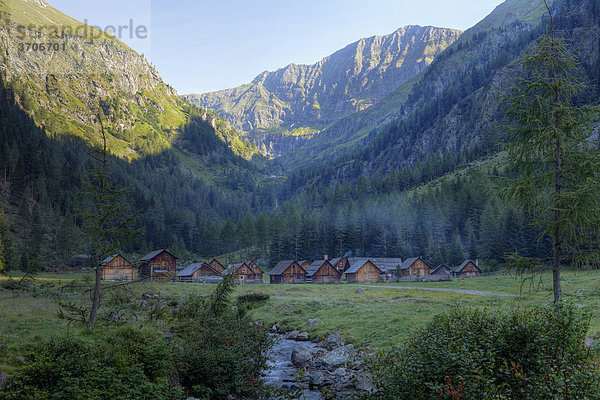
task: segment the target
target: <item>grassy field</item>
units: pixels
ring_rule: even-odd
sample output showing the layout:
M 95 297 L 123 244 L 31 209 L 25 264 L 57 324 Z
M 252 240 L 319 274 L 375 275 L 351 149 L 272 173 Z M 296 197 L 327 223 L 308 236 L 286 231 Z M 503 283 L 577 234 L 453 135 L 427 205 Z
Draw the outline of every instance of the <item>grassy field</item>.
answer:
M 392 284 L 378 284 L 373 287 L 366 287 L 353 284 L 325 285 L 246 285 L 236 287 L 234 296 L 251 293 L 264 293 L 270 296 L 269 300 L 257 304 L 250 312 L 252 317 L 268 326 L 278 322 L 284 330 L 308 331 L 313 336 L 323 336 L 340 330 L 347 340 L 363 348 L 381 348 L 402 342 L 414 330 L 424 326 L 435 315 L 453 307 L 466 306 L 488 307 L 490 311 L 550 305 L 552 297 L 551 276 L 547 274 L 536 280 L 534 286 L 523 284 L 523 278 L 504 275 L 440 282 Z M 91 280 L 91 274 L 44 274 L 37 278 L 32 289 L 25 291 L 0 289 L 0 345 L 6 340 L 8 347 L 4 352 L 0 351 L 0 370 L 10 371 L 18 364 L 17 357 L 25 352 L 28 346 L 63 330 L 85 335 L 82 325 L 69 323 L 58 318 L 59 301 L 72 301 L 86 304 L 90 298 L 75 292 L 59 292 L 58 287 L 72 281 L 79 283 Z M 563 277 L 565 299 L 592 312 L 591 328 L 588 337 L 600 339 L 600 272 L 564 272 Z M 182 301 L 192 294 L 209 294 L 216 286 L 207 284 L 169 283 L 145 283 L 128 286 L 127 294 L 139 298 L 144 292 L 168 299 L 174 304 Z M 398 289 L 397 286 L 463 289 L 512 293 L 515 297 L 480 296 L 446 292 Z M 109 294 L 101 309 L 105 316 L 111 311 L 111 301 Z M 309 326 L 308 319 L 319 318 L 317 325 Z M 110 324 L 101 318 L 99 324 Z M 144 320 L 140 324 L 152 323 Z

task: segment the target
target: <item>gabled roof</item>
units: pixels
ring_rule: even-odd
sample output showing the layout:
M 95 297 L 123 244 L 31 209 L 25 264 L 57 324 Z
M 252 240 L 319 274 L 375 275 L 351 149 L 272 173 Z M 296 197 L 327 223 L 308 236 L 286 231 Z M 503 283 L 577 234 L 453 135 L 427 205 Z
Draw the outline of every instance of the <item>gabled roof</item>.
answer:
M 332 267 L 333 270 L 335 270 L 339 277 L 340 273 L 332 266 L 328 260 L 316 260 L 318 261 L 314 261 L 306 270 L 306 273 L 307 277 L 312 277 L 318 270 L 322 268 L 325 263 L 329 263 Z
M 244 265 L 249 266 L 245 263 L 237 263 L 235 264 L 228 265 L 224 272 L 224 274 L 226 270 L 227 271 L 237 272 L 238 269 Z
M 331 259 L 330 262 L 332 265 L 335 264 L 343 258 L 344 257 L 339 257 L 337 258 Z
M 115 254 L 110 256 L 109 256 L 102 261 L 101 264 L 103 266 L 108 264 L 109 263 L 119 255 L 120 254 Z
M 378 266 L 369 259 L 364 258 L 362 259 L 353 259 L 356 261 L 352 262 L 351 260 L 351 265 L 349 269 L 344 273 L 349 274 L 357 273 L 366 263 L 370 261 L 380 272 L 384 272 Z
M 455 271 L 457 273 L 461 272 L 468 264 L 468 263 L 472 263 L 481 273 L 481 270 L 477 265 L 476 263 L 469 259 L 465 260 Z
M 431 273 L 432 275 L 439 270 L 444 269 L 448 271 L 450 274 L 452 271 L 452 269 L 446 265 L 445 264 L 441 264 L 431 271 Z
M 371 258 L 371 261 L 380 269 L 386 271 L 396 271 L 398 267 L 402 266 L 402 262 L 401 258 Z
M 405 260 L 401 265 L 401 269 L 404 270 L 408 269 L 418 260 L 420 260 L 431 268 L 431 265 L 424 260 L 423 259 L 422 257 L 415 257 Z
M 104 266 L 106 265 L 119 256 L 123 257 L 123 258 L 127 263 L 131 264 L 131 262 L 125 258 L 122 254 L 118 253 L 105 258 L 101 263 L 101 265 Z
M 262 273 L 264 272 L 261 267 L 260 267 L 256 261 L 252 260 L 251 260 L 246 263 L 252 270 L 256 269 Z M 250 267 L 250 264 L 254 264 L 255 268 Z
M 173 256 L 173 257 L 177 259 L 178 257 L 172 254 L 169 250 L 165 249 L 160 249 L 147 254 L 139 260 L 140 262 L 149 261 L 163 252 L 166 252 Z
M 269 272 L 269 275 L 281 275 L 291 264 L 295 262 L 295 260 L 285 260 L 278 263 L 277 263 L 275 267 Z
M 180 272 L 176 274 L 176 277 L 180 277 L 191 276 L 198 270 L 202 268 L 204 266 L 206 266 L 212 270 L 218 275 L 220 273 L 216 271 L 210 265 L 204 262 L 199 262 L 201 263 L 195 263 L 191 264 L 186 267 Z

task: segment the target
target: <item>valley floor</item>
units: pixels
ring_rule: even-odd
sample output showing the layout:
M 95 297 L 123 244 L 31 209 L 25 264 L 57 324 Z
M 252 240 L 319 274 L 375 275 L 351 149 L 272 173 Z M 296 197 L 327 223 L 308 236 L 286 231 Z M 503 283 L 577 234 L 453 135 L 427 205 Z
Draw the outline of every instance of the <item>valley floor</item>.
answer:
M 261 284 L 237 286 L 233 296 L 255 293 L 269 294 L 269 300 L 257 303 L 250 312 L 252 317 L 270 327 L 277 322 L 284 331 L 296 330 L 309 332 L 311 336 L 322 336 L 340 331 L 346 340 L 364 349 L 384 348 L 401 343 L 416 329 L 423 327 L 437 314 L 454 307 L 463 306 L 487 307 L 491 310 L 506 310 L 516 308 L 528 308 L 550 304 L 552 300 L 551 274 L 546 274 L 529 281 L 517 276 L 501 275 L 441 282 L 410 283 L 411 289 L 398 289 L 408 284 L 377 284 L 371 285 L 349 284 L 321 285 L 313 284 L 291 285 L 277 285 Z M 91 281 L 91 274 L 78 273 L 74 274 L 44 274 L 37 278 L 33 289 L 26 291 L 0 289 L 0 370 L 10 372 L 19 364 L 18 357 L 24 354 L 28 346 L 61 331 L 68 331 L 84 335 L 82 326 L 70 323 L 58 318 L 59 302 L 79 302 L 86 305 L 90 298 L 77 292 L 60 293 L 58 287 L 74 281 L 80 284 Z M 600 340 L 600 271 L 586 272 L 567 271 L 563 273 L 563 291 L 566 300 L 591 312 L 591 326 L 588 337 Z M 168 283 L 144 283 L 127 286 L 127 294 L 139 297 L 146 293 L 157 298 L 167 298 L 171 305 L 185 300 L 192 293 L 209 294 L 217 286 L 208 284 Z M 106 318 L 98 323 L 110 324 L 108 317 L 115 300 L 111 294 L 100 308 Z M 512 294 L 512 296 L 465 294 L 465 290 Z M 461 292 L 423 290 L 425 288 L 457 289 Z M 4 340 L 8 347 L 1 351 Z M 152 323 L 144 320 L 140 324 Z

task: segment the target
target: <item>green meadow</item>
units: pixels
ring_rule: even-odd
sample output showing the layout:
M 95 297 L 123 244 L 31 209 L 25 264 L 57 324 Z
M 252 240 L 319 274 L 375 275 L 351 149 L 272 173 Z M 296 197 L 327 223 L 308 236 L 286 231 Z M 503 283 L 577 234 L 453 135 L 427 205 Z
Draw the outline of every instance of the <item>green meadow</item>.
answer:
M 507 310 L 551 305 L 552 296 L 551 275 L 546 273 L 530 281 L 518 276 L 502 275 L 438 282 L 363 285 L 346 283 L 330 285 L 303 284 L 299 285 L 271 285 L 267 284 L 237 285 L 233 296 L 255 293 L 269 294 L 269 300 L 254 303 L 249 312 L 252 318 L 268 327 L 278 323 L 283 331 L 296 330 L 309 332 L 312 337 L 320 337 L 339 331 L 350 342 L 367 351 L 376 348 L 385 348 L 402 342 L 415 330 L 425 326 L 433 316 L 451 308 L 464 306 L 485 307 L 491 310 Z M 91 282 L 91 274 L 75 273 L 71 274 L 42 274 L 24 288 L 17 286 L 18 277 L 13 277 L 10 285 L 7 277 L 0 278 L 0 349 L 5 340 L 7 347 L 0 351 L 0 370 L 11 373 L 19 364 L 19 356 L 24 355 L 30 345 L 62 332 L 68 332 L 85 337 L 90 335 L 80 323 L 59 318 L 59 311 L 66 304 L 86 306 L 90 301 L 90 295 L 82 292 L 80 287 L 60 289 L 64 285 L 84 285 Z M 144 293 L 159 301 L 152 306 L 160 313 L 162 308 L 175 307 L 192 294 L 208 295 L 217 286 L 209 284 L 169 283 L 138 283 L 120 288 L 105 290 L 100 311 L 99 327 L 109 328 L 115 325 L 114 316 L 128 313 L 118 307 L 122 298 L 141 299 Z M 591 312 L 589 338 L 600 339 L 600 271 L 584 272 L 567 271 L 563 273 L 563 287 L 565 300 Z M 515 296 L 480 295 L 424 290 L 419 288 L 448 288 L 508 293 Z M 148 317 L 151 313 L 132 321 L 141 327 L 161 323 L 159 319 Z M 309 324 L 308 319 L 318 319 L 317 323 Z M 413 289 L 399 289 L 410 285 Z

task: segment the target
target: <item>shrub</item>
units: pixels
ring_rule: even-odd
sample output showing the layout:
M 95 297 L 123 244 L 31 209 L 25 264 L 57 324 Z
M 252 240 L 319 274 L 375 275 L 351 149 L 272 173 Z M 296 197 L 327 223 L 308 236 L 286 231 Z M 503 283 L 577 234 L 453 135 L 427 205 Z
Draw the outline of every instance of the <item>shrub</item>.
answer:
M 174 327 L 176 338 L 176 366 L 181 385 L 185 388 L 188 394 L 201 399 L 209 398 L 218 399 L 232 395 L 243 398 L 259 398 L 263 390 L 262 374 L 267 364 L 267 352 L 272 341 L 265 329 L 253 323 L 243 314 L 230 305 L 229 299 L 234 280 L 225 277 L 210 298 L 192 297 L 180 309 L 177 314 L 178 323 Z
M 600 399 L 600 374 L 597 365 L 591 361 L 591 355 L 584 343 L 590 317 L 563 304 L 560 308 L 537 309 L 528 311 L 514 311 L 507 313 L 492 313 L 486 309 L 459 308 L 438 316 L 423 330 L 417 333 L 404 345 L 386 354 L 380 354 L 373 366 L 379 390 L 378 398 L 387 399 L 506 399 L 540 400 L 561 399 Z
M 94 399 L 99 400 L 165 400 L 178 398 L 180 390 L 169 388 L 166 377 L 170 366 L 170 357 L 164 341 L 153 332 L 126 327 L 88 341 L 68 336 L 54 338 L 38 346 L 27 356 L 25 364 L 10 381 L 4 396 L 0 392 L 0 398 L 11 400 L 57 400 L 61 399 L 78 400 Z
M 243 295 L 238 296 L 237 301 L 238 299 L 238 303 L 250 303 L 264 301 L 268 300 L 271 297 L 267 294 L 261 293 L 253 293 L 249 294 Z

